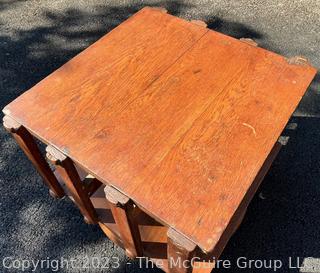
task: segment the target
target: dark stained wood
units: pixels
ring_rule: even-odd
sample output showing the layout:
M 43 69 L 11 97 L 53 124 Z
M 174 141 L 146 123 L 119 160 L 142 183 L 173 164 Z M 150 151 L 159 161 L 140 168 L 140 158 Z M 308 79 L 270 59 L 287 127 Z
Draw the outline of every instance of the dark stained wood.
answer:
M 53 145 L 101 181 L 124 193 L 140 207 L 166 226 L 172 227 L 206 252 L 212 252 L 223 236 L 269 154 L 316 72 L 314 68 L 300 58 L 287 59 L 269 51 L 207 29 L 202 26 L 176 18 L 163 12 L 146 8 L 136 14 L 6 107 L 4 112 L 18 121 L 40 139 Z
M 104 190 L 106 198 L 109 203 L 109 207 L 111 208 L 112 214 L 120 234 L 121 242 L 122 240 L 127 255 L 132 258 L 139 257 L 143 257 L 143 250 L 142 243 L 136 217 L 135 218 L 134 211 L 134 205 L 129 198 L 117 190 L 110 186 L 106 186 Z
M 191 260 L 193 256 L 196 249 L 196 245 L 188 239 L 171 228 L 167 232 L 168 238 L 168 244 L 167 248 L 168 254 L 167 253 L 168 265 L 168 273 L 192 273 L 192 265 Z
M 141 239 L 143 247 L 143 256 L 152 257 L 159 257 L 166 258 L 167 229 L 167 227 L 163 226 L 152 218 L 140 210 L 136 206 L 134 214 L 135 222 L 139 228 L 139 232 Z M 109 238 L 117 244 L 124 248 L 124 245 L 122 241 L 118 226 L 115 222 L 115 220 L 113 217 L 111 209 L 113 206 L 107 200 L 104 191 L 104 186 L 101 186 L 90 198 L 91 201 L 98 215 L 99 221 L 99 225 Z M 115 197 L 110 197 L 113 199 Z M 165 252 L 165 257 L 163 255 Z M 160 250 L 162 253 L 159 253 Z
M 50 168 L 47 162 L 44 158 L 40 152 L 38 147 L 32 135 L 22 126 L 10 117 L 6 115 L 3 119 L 3 124 L 6 129 L 10 132 L 15 139 L 18 144 L 35 167 L 42 177 L 45 183 L 49 188 L 50 195 L 56 198 L 60 198 L 64 196 L 64 192 L 53 172 Z
M 87 181 L 83 181 L 86 183 L 85 190 L 87 192 L 88 196 L 90 196 L 103 184 L 100 181 L 95 178 L 90 178 L 88 182 Z
M 70 193 L 73 198 L 73 200 L 78 206 L 84 216 L 85 222 L 92 224 L 97 223 L 97 216 L 89 197 L 89 196 L 84 187 L 81 180 L 77 170 L 71 159 L 64 155 L 58 150 L 52 146 L 48 146 L 46 149 L 47 153 L 47 158 L 55 165 L 56 169 L 60 176 L 63 180 Z

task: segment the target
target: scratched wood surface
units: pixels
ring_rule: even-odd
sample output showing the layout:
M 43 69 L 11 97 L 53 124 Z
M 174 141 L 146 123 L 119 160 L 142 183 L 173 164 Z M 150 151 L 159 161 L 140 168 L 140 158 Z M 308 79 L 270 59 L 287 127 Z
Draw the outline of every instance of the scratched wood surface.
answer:
M 274 53 L 207 29 L 201 26 L 146 7 L 6 107 L 4 112 L 20 122 L 41 139 L 55 146 L 104 183 L 111 184 L 130 197 L 141 207 L 163 223 L 182 233 L 205 251 L 210 252 L 218 242 L 284 127 L 317 71 L 311 65 L 290 63 L 285 58 Z

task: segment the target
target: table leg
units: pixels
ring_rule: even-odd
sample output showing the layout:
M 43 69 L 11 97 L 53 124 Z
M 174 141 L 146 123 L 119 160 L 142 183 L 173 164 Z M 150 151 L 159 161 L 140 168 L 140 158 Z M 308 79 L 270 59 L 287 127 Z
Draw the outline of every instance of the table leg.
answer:
M 56 198 L 60 198 L 64 196 L 64 192 L 53 172 L 50 168 L 47 162 L 40 152 L 40 151 L 33 137 L 28 131 L 28 130 L 9 116 L 5 116 L 3 119 L 3 124 L 7 131 L 9 131 L 15 139 L 18 144 L 33 164 L 44 180 L 44 181 L 49 188 L 49 191 L 52 196 Z
M 115 221 L 119 230 L 120 236 L 127 254 L 130 258 L 141 257 L 143 254 L 143 249 L 138 226 L 135 221 L 134 212 L 134 205 L 132 201 L 126 196 L 111 186 L 106 186 L 104 191 L 105 191 L 106 198 L 109 204 Z
M 97 223 L 97 217 L 96 212 L 94 208 L 86 191 L 75 166 L 71 159 L 52 146 L 48 146 L 46 149 L 47 153 L 47 158 L 55 165 L 57 170 L 62 178 L 71 194 L 74 201 L 78 206 L 80 210 L 84 216 L 85 221 L 90 224 L 94 224 Z
M 182 235 L 171 228 L 167 232 L 168 240 L 167 250 L 168 266 L 168 271 L 171 273 L 189 273 L 193 272 L 191 260 L 193 257 L 196 249 L 196 245 L 188 239 Z

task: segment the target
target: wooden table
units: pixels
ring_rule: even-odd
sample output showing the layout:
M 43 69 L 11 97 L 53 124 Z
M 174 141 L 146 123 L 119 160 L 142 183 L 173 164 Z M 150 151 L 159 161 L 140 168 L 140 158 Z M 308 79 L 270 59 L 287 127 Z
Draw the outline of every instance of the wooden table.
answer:
M 43 176 L 53 195 L 61 197 L 66 191 L 79 207 L 88 222 L 99 223 L 109 237 L 124 247 L 129 256 L 152 255 L 144 243 L 148 239 L 160 238 L 160 244 L 165 244 L 168 254 L 152 257 L 156 259 L 177 258 L 188 261 L 198 254 L 208 260 L 213 256 L 218 257 L 232 234 L 240 223 L 251 199 L 280 147 L 277 140 L 317 71 L 304 59 L 297 57 L 288 59 L 256 46 L 252 41 L 235 39 L 208 29 L 204 24 L 198 21 L 189 22 L 167 14 L 161 9 L 144 8 L 4 108 L 4 126 L 13 133 L 18 142 Z M 47 144 L 48 158 L 56 164 L 58 175 L 53 174 L 36 146 L 32 135 Z M 165 270 L 172 272 L 191 272 L 192 268 L 164 265 Z M 104 220 L 98 210 L 108 209 L 110 222 Z M 83 182 L 87 173 L 91 174 L 91 182 Z M 106 199 L 102 193 L 101 181 L 105 186 Z M 63 178 L 63 188 L 58 181 L 57 177 Z M 79 169 L 85 170 L 85 175 L 79 174 Z M 193 269 L 204 272 L 209 269 Z

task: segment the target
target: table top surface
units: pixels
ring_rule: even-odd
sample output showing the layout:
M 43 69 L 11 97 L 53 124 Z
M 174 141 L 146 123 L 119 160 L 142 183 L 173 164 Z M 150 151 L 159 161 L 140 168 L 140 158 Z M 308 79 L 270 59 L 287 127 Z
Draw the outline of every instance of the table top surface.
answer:
M 210 30 L 203 26 L 180 19 L 155 9 L 144 8 L 4 108 L 4 113 L 12 117 L 45 142 L 53 145 L 102 181 L 117 188 L 158 219 L 182 233 L 205 251 L 212 250 L 220 238 L 254 179 L 315 74 L 316 70 L 308 64 L 298 64 L 276 54 Z

